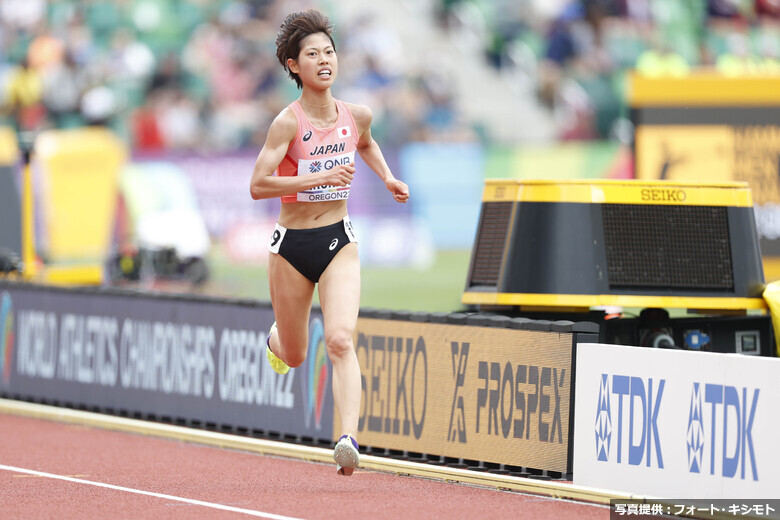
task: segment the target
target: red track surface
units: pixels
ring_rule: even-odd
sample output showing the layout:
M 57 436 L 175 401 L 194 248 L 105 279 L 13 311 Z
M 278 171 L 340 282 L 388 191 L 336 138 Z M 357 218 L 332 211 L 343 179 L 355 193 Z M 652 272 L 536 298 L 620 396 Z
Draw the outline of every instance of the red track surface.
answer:
M 452 519 L 551 518 L 607 519 L 610 511 L 604 507 L 523 494 L 369 471 L 356 471 L 352 477 L 337 477 L 334 465 L 317 464 L 203 446 L 157 438 L 0 414 L 0 465 L 30 470 L 172 496 L 158 497 L 25 473 L 12 469 L 0 468 L 0 518 L 5 519 L 193 519 L 252 518 L 249 512 L 221 510 L 172 498 L 178 497 L 262 513 L 304 519 L 392 518 L 415 519 L 443 518 Z

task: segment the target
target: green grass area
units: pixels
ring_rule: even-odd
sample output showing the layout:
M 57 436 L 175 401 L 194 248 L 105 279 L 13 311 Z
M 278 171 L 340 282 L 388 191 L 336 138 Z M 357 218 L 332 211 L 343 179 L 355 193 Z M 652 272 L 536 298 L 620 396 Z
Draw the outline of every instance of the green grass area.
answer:
M 361 308 L 369 308 L 434 312 L 438 311 L 453 312 L 463 308 L 460 300 L 465 284 L 470 256 L 470 250 L 439 251 L 432 266 L 428 269 L 376 267 L 364 266 L 362 270 Z M 215 248 L 209 258 L 212 277 L 203 291 L 208 294 L 224 297 L 270 301 L 266 267 L 262 265 L 232 264 L 219 248 Z
M 470 250 L 463 251 L 438 251 L 433 267 L 424 270 L 407 268 L 396 269 L 388 268 L 383 269 L 364 267 L 362 274 L 362 297 L 361 306 L 386 309 L 435 312 L 440 311 L 453 312 L 463 307 L 460 301 L 465 284 L 470 256 Z

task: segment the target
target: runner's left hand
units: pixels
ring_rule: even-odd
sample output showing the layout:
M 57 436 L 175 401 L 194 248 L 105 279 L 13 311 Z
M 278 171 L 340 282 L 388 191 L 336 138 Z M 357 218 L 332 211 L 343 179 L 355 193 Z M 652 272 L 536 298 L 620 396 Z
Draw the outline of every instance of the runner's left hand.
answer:
M 386 183 L 387 189 L 392 193 L 395 200 L 400 203 L 406 203 L 409 198 L 409 191 L 408 187 L 405 183 L 401 181 L 396 179 L 392 179 Z

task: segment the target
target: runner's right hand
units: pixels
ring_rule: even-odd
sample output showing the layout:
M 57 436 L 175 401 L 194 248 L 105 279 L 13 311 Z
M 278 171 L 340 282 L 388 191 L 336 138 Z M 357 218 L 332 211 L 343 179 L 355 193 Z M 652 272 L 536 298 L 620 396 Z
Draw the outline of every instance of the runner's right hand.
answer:
M 337 186 L 347 186 L 352 182 L 356 169 L 354 163 L 339 165 L 331 169 L 326 171 L 321 174 L 321 184 Z

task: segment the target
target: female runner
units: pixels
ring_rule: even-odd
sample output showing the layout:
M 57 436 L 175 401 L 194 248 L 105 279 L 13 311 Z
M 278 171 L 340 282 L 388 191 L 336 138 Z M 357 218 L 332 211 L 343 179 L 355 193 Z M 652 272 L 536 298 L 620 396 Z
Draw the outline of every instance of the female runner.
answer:
M 281 197 L 281 209 L 269 245 L 268 271 L 271 300 L 276 321 L 268 334 L 267 356 L 273 369 L 281 375 L 302 364 L 307 354 L 309 320 L 314 288 L 318 284 L 327 351 L 333 367 L 333 398 L 341 420 L 342 434 L 335 447 L 334 457 L 339 475 L 351 475 L 359 463 L 357 432 L 361 395 L 361 373 L 353 342 L 359 309 L 360 289 L 360 267 L 356 238 L 348 217 L 347 200 L 355 171 L 355 151 L 381 179 L 396 201 L 404 203 L 410 198 L 407 185 L 394 177 L 370 131 L 372 111 L 367 107 L 334 99 L 330 91 L 339 70 L 331 21 L 318 11 L 308 10 L 287 15 L 276 38 L 277 58 L 301 91 L 300 97 L 282 110 L 272 123 L 252 173 L 250 190 L 253 200 Z

